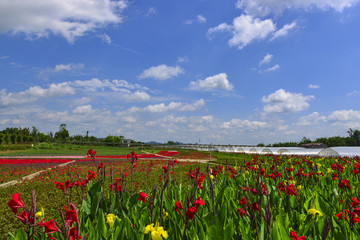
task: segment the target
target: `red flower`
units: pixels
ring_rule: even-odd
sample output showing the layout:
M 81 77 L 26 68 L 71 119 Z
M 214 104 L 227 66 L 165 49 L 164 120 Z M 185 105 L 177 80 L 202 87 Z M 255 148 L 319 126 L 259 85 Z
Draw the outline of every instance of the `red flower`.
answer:
M 180 203 L 178 199 L 175 204 L 175 209 L 176 213 L 181 209 L 183 209 L 183 207 L 181 203 Z
M 88 169 L 88 174 L 87 178 L 89 182 L 91 179 L 94 179 L 95 181 L 95 177 L 96 175 L 93 171 L 89 170 Z
M 352 207 L 354 208 L 360 205 L 360 202 L 355 198 L 351 198 L 353 201 L 351 204 Z
M 15 217 L 19 219 L 22 223 L 27 224 L 27 223 L 34 224 L 34 219 L 33 215 L 30 219 L 30 213 L 27 211 L 23 211 L 20 215 L 16 216 Z
M 72 188 L 73 187 L 75 183 L 74 182 L 70 182 L 70 180 L 67 180 L 65 183 L 65 187 L 68 188 Z
M 239 205 L 246 205 L 247 202 L 244 196 L 239 202 Z
M 72 226 L 72 223 L 75 222 L 78 224 L 79 224 L 79 221 L 77 213 L 75 209 L 68 209 L 66 205 L 65 207 L 66 217 L 66 223 L 69 223 L 70 226 Z
M 45 232 L 46 234 L 50 234 L 55 232 L 59 232 L 59 230 L 56 226 L 53 218 L 52 220 L 51 220 L 47 222 L 42 222 L 46 219 L 44 219 L 39 223 L 38 224 L 39 226 L 43 226 L 45 228 Z
M 166 166 L 162 166 L 162 169 L 164 169 L 165 174 L 168 170 L 168 166 L 164 165 Z
M 190 219 L 193 219 L 196 212 L 197 212 L 197 208 L 196 207 L 192 207 L 190 208 L 185 212 L 186 216 Z
M 340 188 L 344 188 L 345 187 L 349 189 L 351 189 L 351 187 L 349 183 L 350 181 L 345 179 L 341 181 L 340 184 Z
M 12 195 L 11 199 L 8 203 L 8 205 L 12 210 L 16 215 L 17 213 L 17 208 L 24 208 L 25 206 L 23 202 L 19 196 L 19 193 L 16 193 Z
M 242 218 L 244 215 L 247 215 L 245 211 L 242 209 L 240 208 L 239 207 L 238 212 Z
M 141 193 L 140 191 L 138 200 L 144 202 L 142 203 L 146 203 L 146 198 L 148 198 L 148 195 L 142 192 Z
M 253 211 L 257 211 L 260 212 L 259 206 L 258 206 L 257 202 L 255 202 L 250 205 Z
M 195 207 L 199 207 L 201 205 L 205 205 L 204 201 L 199 198 L 201 197 L 198 197 L 198 198 L 194 200 L 193 204 Z
M 78 239 L 77 237 L 78 233 L 77 234 L 77 229 L 76 227 L 72 227 L 72 229 L 71 227 L 69 231 L 70 237 L 69 235 L 69 240 L 82 239 L 82 238 L 80 235 Z
M 98 170 L 102 168 L 103 168 L 103 162 L 101 162 L 98 166 L 97 168 Z
M 290 237 L 294 240 L 304 240 L 307 238 L 304 236 L 298 237 L 296 232 L 292 231 L 290 233 Z

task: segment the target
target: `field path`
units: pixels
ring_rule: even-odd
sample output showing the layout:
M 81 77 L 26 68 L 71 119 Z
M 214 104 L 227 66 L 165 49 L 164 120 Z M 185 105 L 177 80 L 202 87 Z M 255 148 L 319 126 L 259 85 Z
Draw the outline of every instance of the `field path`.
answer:
M 0 188 L 5 187 L 11 186 L 23 182 L 21 181 L 27 179 L 25 180 L 29 180 L 42 173 L 47 171 L 48 170 L 52 168 L 48 168 L 48 169 L 37 172 L 26 176 L 22 177 L 22 180 L 15 180 L 10 181 L 2 184 L 0 184 Z M 60 164 L 54 167 L 62 167 L 67 165 L 76 161 L 77 160 L 73 160 L 73 161 L 68 162 L 61 164 Z

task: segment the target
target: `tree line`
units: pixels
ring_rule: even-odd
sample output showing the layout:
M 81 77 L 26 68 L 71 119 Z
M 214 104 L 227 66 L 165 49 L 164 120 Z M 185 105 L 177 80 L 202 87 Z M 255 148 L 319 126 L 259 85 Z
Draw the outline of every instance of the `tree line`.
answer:
M 60 142 L 87 143 L 85 142 L 94 143 L 101 143 L 118 144 L 122 144 L 126 137 L 123 136 L 116 136 L 110 135 L 105 138 L 98 138 L 94 136 L 89 136 L 89 132 L 88 130 L 84 136 L 79 134 L 71 136 L 70 135 L 68 130 L 66 124 L 61 124 L 58 131 L 54 133 L 53 132 L 43 133 L 39 131 L 36 127 L 32 126 L 31 128 L 27 127 L 21 128 L 6 128 L 0 131 L 0 145 L 21 144 L 27 144 L 43 142 Z M 130 143 L 135 143 L 135 141 L 129 139 Z

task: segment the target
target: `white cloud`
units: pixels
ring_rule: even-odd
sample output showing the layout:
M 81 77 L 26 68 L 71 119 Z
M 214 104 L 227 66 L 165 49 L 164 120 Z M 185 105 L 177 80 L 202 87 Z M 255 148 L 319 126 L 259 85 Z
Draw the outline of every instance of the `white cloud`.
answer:
M 126 102 L 132 102 L 145 101 L 149 101 L 151 98 L 149 94 L 143 91 L 134 91 L 136 92 L 125 94 L 123 94 L 122 99 Z
M 97 78 L 93 78 L 89 80 L 78 80 L 68 83 L 72 86 L 85 89 L 87 91 L 94 91 L 92 92 L 99 90 L 99 89 L 103 91 L 108 88 L 112 90 L 113 91 L 123 91 L 124 89 L 128 89 L 132 90 L 137 89 L 143 90 L 147 90 L 149 89 L 138 84 L 132 84 L 124 80 L 111 80 L 111 81 L 107 79 L 102 80 Z
M 266 55 L 265 55 L 263 59 L 259 62 L 259 66 L 263 65 L 264 64 L 270 63 L 273 58 L 273 55 L 272 54 L 268 54 Z
M 149 78 L 153 78 L 159 80 L 166 80 L 184 73 L 184 69 L 183 69 L 179 66 L 177 66 L 173 67 L 162 64 L 157 66 L 151 67 L 150 68 L 143 71 L 139 77 L 141 79 Z
M 269 72 L 274 71 L 280 68 L 280 66 L 281 65 L 277 64 L 264 70 L 259 70 L 259 73 Z
M 150 105 L 142 109 L 135 109 L 138 111 L 142 111 L 154 113 L 162 113 L 170 111 L 195 111 L 205 106 L 205 101 L 202 99 L 200 99 L 191 104 L 184 104 L 180 102 L 171 102 L 167 105 L 166 105 L 163 103 L 152 105 Z
M 347 95 L 345 96 L 349 96 L 358 95 L 360 94 L 360 91 L 356 90 L 353 91 L 345 94 Z
M 322 122 L 326 122 L 327 120 L 328 119 L 324 116 L 321 116 L 318 112 L 314 112 L 310 114 L 309 115 L 300 117 L 297 123 L 297 125 L 304 126 L 310 126 L 317 125 Z
M 313 89 L 317 89 L 321 87 L 318 85 L 310 84 L 309 83 L 308 88 Z
M 228 42 L 228 46 L 236 46 L 240 50 L 252 42 L 256 40 L 263 40 L 270 36 L 274 39 L 288 34 L 289 30 L 295 27 L 296 23 L 294 21 L 293 23 L 284 25 L 280 30 L 277 30 L 276 24 L 270 19 L 261 20 L 260 18 L 255 18 L 250 15 L 243 15 L 236 17 L 231 25 L 224 23 L 222 23 L 215 27 L 208 30 L 208 36 L 211 37 L 214 33 L 221 32 L 231 32 L 232 36 Z
M 233 89 L 233 85 L 231 84 L 227 78 L 227 74 L 225 73 L 221 73 L 216 75 L 208 77 L 207 78 L 203 80 L 191 81 L 190 84 L 190 90 L 210 91 L 217 90 L 231 90 Z
M 233 20 L 233 25 L 228 25 L 223 23 L 215 27 L 208 30 L 208 35 L 217 32 L 230 31 L 231 29 L 233 37 L 228 41 L 229 46 L 236 46 L 241 49 L 250 43 L 255 40 L 259 40 L 264 39 L 270 34 L 275 31 L 276 27 L 274 23 L 273 23 L 271 19 L 261 20 L 258 18 L 254 18 L 249 15 L 241 15 Z
M 111 44 L 112 42 L 111 37 L 108 35 L 104 33 L 105 34 L 102 34 L 98 35 L 100 39 L 104 42 L 108 44 Z
M 10 57 L 8 56 L 2 56 L 1 55 L 0 60 L 4 60 Z
M 70 72 L 74 73 L 84 69 L 85 65 L 83 63 L 79 63 L 75 64 L 71 63 L 69 64 L 59 64 L 52 68 L 47 68 L 42 70 L 38 73 L 38 77 L 42 79 L 48 80 L 49 76 L 52 74 L 64 72 Z
M 344 8 L 353 6 L 359 2 L 359 0 L 285 0 L 287 1 L 281 0 L 237 0 L 236 7 L 245 11 L 246 13 L 251 15 L 264 17 L 272 13 L 281 14 L 284 10 L 289 9 L 308 9 L 312 7 L 315 7 L 325 11 L 329 9 L 333 9 L 337 11 L 342 11 Z
M 310 95 L 309 96 L 305 96 L 304 97 L 302 93 L 295 93 L 287 92 L 282 89 L 280 89 L 275 92 L 267 96 L 263 96 L 261 101 L 267 104 L 263 107 L 264 114 L 280 113 L 295 112 L 299 112 L 308 108 L 309 106 L 308 100 L 314 99 L 314 96 Z
M 328 120 L 331 121 L 360 121 L 360 111 L 352 110 L 352 109 L 350 110 L 338 110 L 333 112 L 328 116 Z
M 88 114 L 93 113 L 93 110 L 91 105 L 81 105 L 83 106 L 79 106 L 75 108 L 72 112 L 76 114 Z
M 83 36 L 86 32 L 92 32 L 99 28 L 103 28 L 110 24 L 117 24 L 123 21 L 122 16 L 119 14 L 128 6 L 125 0 L 112 1 L 110 0 L 64 0 L 60 1 L 54 0 L 35 0 L 31 1 L 13 0 L 11 1 L 0 1 L 0 33 L 7 33 L 9 32 L 14 34 L 23 33 L 30 39 L 48 37 L 50 32 L 55 35 L 60 35 L 66 38 L 68 42 L 74 42 L 76 38 Z
M 178 57 L 177 62 L 180 63 L 185 62 L 189 62 L 189 60 L 186 56 L 184 57 Z
M 202 15 L 201 14 L 197 15 L 196 19 L 186 20 L 185 23 L 190 25 L 191 24 L 195 23 L 193 22 L 200 23 L 204 23 L 206 22 L 206 18 Z
M 273 40 L 280 37 L 284 37 L 284 36 L 288 35 L 289 31 L 295 28 L 296 27 L 296 23 L 295 21 L 290 24 L 286 24 L 280 29 L 274 32 L 272 37 L 271 40 Z
M 58 84 L 52 84 L 47 88 L 43 88 L 39 86 L 34 86 L 22 92 L 12 93 L 8 93 L 4 88 L 0 92 L 0 107 L 3 106 L 17 105 L 36 101 L 42 98 L 51 98 L 63 96 L 73 94 L 75 94 L 75 89 L 66 82 Z
M 258 130 L 264 128 L 268 126 L 268 123 L 259 121 L 252 121 L 240 119 L 232 119 L 232 120 L 228 122 L 224 122 L 221 126 L 221 128 L 228 130 L 235 130 L 235 129 L 243 131 L 246 130 L 251 131 Z

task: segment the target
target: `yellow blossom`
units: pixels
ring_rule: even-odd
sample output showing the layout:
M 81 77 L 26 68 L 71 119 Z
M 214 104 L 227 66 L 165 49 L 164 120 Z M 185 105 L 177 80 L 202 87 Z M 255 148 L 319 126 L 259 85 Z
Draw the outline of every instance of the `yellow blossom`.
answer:
M 258 165 L 253 165 L 255 166 L 252 168 L 257 169 L 260 167 Z
M 298 185 L 297 188 L 299 190 L 303 189 L 302 188 L 302 185 Z
M 154 228 L 154 224 L 150 224 L 145 227 L 145 229 L 144 233 L 147 234 L 150 232 L 151 232 L 151 239 L 154 240 L 160 240 L 169 238 L 167 233 L 163 228 L 163 227 L 158 226 L 158 223 Z
M 333 173 L 333 170 L 330 168 L 328 168 L 328 173 Z
M 316 163 L 318 168 L 320 168 L 322 165 L 320 163 Z
M 164 210 L 166 209 L 163 209 L 163 214 L 164 218 L 168 217 L 169 214 Z
M 115 215 L 113 214 L 108 214 L 106 217 L 107 221 L 105 222 L 108 223 L 111 228 L 114 224 L 115 220 Z
M 42 211 L 38 211 L 35 215 L 37 217 L 42 217 L 43 215 Z
M 319 216 L 322 216 L 322 213 L 319 211 L 313 208 L 312 209 L 308 209 L 308 214 L 311 214 L 315 216 L 318 212 Z

